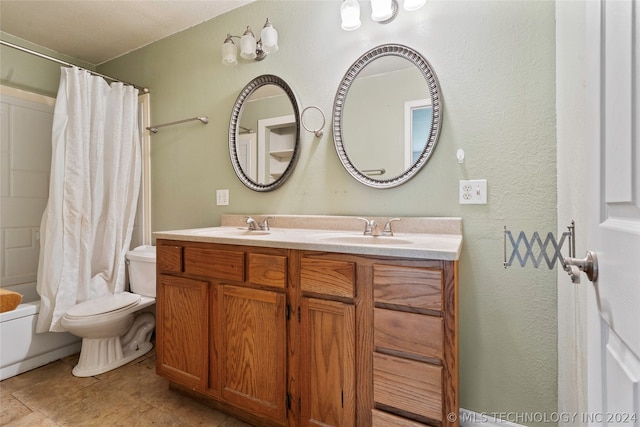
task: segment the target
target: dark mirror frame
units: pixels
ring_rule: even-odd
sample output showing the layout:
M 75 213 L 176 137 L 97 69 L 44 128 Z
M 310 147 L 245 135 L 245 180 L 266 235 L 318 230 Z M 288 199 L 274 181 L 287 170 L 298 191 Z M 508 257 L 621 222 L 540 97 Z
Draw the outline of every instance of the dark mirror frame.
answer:
M 254 191 L 263 192 L 271 191 L 281 186 L 292 172 L 299 157 L 300 131 L 300 116 L 298 102 L 293 92 L 287 83 L 279 77 L 274 75 L 261 75 L 250 81 L 243 89 L 240 93 L 233 107 L 229 127 L 229 152 L 233 168 L 236 174 L 243 184 Z M 293 114 L 296 119 L 296 136 L 294 150 L 290 161 L 281 176 L 273 182 L 268 184 L 261 184 L 256 182 L 247 175 L 242 168 L 238 158 L 236 145 L 241 116 L 244 109 L 245 103 L 256 90 L 265 85 L 275 85 L 281 88 L 290 100 L 293 110 Z
M 334 101 L 332 120 L 334 144 L 339 158 L 348 173 L 361 183 L 371 187 L 380 189 L 394 187 L 404 183 L 413 177 L 428 161 L 438 140 L 442 122 L 442 105 L 441 92 L 438 80 L 429 62 L 419 53 L 413 49 L 399 44 L 384 44 L 368 51 L 357 59 L 345 74 L 338 88 Z M 347 95 L 352 84 L 360 72 L 370 63 L 376 59 L 390 55 L 405 58 L 416 66 L 425 78 L 431 99 L 433 112 L 431 128 L 424 149 L 416 162 L 401 174 L 388 179 L 375 179 L 361 172 L 352 162 L 346 153 L 343 138 L 343 111 Z

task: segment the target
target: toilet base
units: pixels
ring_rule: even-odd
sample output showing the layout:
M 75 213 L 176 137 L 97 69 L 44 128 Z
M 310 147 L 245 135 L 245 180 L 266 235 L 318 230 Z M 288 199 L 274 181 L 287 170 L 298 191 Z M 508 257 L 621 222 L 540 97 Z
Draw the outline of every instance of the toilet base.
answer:
M 130 328 L 123 336 L 100 338 L 83 338 L 79 361 L 72 371 L 73 375 L 79 377 L 88 377 L 108 372 L 140 357 L 149 352 L 154 347 L 150 341 L 155 325 L 155 316 L 148 312 L 142 312 L 137 315 Z
M 115 338 L 97 339 L 83 339 L 81 352 L 79 361 L 72 371 L 73 375 L 77 377 L 88 377 L 104 373 L 110 371 L 126 364 L 142 356 L 147 353 L 153 348 L 153 344 L 150 342 L 141 343 L 136 349 L 127 350 L 123 351 L 120 342 L 120 336 Z

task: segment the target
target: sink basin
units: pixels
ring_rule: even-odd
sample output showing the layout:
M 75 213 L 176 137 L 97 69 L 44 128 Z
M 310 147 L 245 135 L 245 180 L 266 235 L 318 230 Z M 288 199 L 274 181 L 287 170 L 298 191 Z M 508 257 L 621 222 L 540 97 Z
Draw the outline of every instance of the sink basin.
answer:
M 320 235 L 316 236 L 316 239 L 327 243 L 346 244 L 359 245 L 387 245 L 391 246 L 396 245 L 408 245 L 414 243 L 413 241 L 393 236 L 383 236 L 357 235 L 351 234 L 349 235 L 334 234 L 330 235 Z
M 220 236 L 229 237 L 233 237 L 237 236 L 239 237 L 262 236 L 267 235 L 272 232 L 269 230 L 249 230 L 246 228 L 234 228 L 212 227 L 213 228 L 200 229 L 192 231 L 191 234 L 196 235 L 213 237 Z

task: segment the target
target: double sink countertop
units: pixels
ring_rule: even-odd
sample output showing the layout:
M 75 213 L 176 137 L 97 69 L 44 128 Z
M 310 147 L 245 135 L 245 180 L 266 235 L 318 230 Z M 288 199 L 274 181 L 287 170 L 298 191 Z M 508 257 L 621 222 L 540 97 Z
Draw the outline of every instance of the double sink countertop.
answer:
M 392 223 L 393 236 L 382 235 L 381 236 L 364 235 L 365 223 L 360 217 L 351 216 L 295 215 L 251 215 L 260 225 L 268 217 L 269 230 L 248 230 L 247 215 L 221 215 L 221 226 L 213 227 L 155 232 L 154 238 L 196 242 L 219 243 L 239 245 L 346 253 L 365 255 L 388 256 L 451 261 L 459 259 L 462 246 L 462 219 L 451 217 L 403 217 Z M 386 223 L 391 217 L 367 217 L 367 220 L 375 220 L 381 233 Z

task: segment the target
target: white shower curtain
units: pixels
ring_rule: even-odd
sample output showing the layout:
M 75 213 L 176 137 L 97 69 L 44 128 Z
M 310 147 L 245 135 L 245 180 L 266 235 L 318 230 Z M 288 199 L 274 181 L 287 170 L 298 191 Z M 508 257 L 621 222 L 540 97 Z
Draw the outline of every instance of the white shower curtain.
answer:
M 41 298 L 41 306 L 37 324 L 37 332 L 64 331 L 59 319 L 75 304 L 103 295 L 121 292 L 125 289 L 125 256 L 130 244 L 140 184 L 141 160 L 137 118 L 137 89 L 119 83 L 107 84 L 105 80 L 75 68 L 62 68 L 59 89 L 54 112 L 52 140 L 52 159 L 49 198 L 41 223 L 40 255 L 37 280 L 37 288 Z

